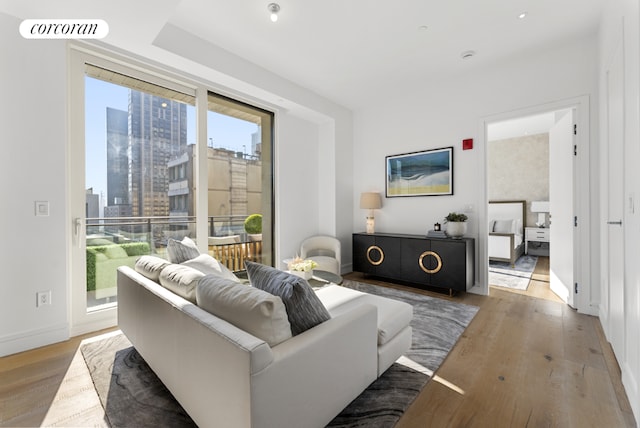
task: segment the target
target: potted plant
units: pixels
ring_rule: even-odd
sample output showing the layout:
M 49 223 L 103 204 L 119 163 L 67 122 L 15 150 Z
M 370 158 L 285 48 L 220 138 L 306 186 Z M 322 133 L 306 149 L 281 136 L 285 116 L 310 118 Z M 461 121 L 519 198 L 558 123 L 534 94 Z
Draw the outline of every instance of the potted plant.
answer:
M 251 241 L 262 241 L 262 214 L 251 214 L 245 219 L 244 223 L 244 227 L 245 231 L 248 235 L 248 239 Z
M 463 213 L 450 212 L 445 218 L 446 230 L 446 234 L 450 237 L 455 239 L 459 239 L 466 233 L 467 229 L 467 224 L 468 216 Z

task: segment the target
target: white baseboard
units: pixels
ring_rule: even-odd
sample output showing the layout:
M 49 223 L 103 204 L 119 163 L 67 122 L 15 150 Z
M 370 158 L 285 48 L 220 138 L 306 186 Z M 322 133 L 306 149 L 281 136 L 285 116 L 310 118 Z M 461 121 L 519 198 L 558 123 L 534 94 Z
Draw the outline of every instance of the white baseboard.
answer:
M 600 306 L 598 303 L 590 303 L 586 309 L 582 312 L 580 313 L 597 317 L 599 316 Z
M 354 265 L 351 263 L 347 263 L 342 265 L 341 266 L 341 272 L 344 273 L 349 273 L 353 272 L 352 266 Z
M 632 370 L 626 362 L 621 369 L 622 373 L 622 382 L 633 412 L 636 421 L 640 421 L 640 395 L 638 391 L 638 383 L 634 376 Z
M 73 337 L 94 332 L 105 329 L 117 326 L 117 320 L 110 318 L 98 318 L 76 325 L 71 329 L 70 333 L 70 337 Z
M 36 348 L 67 340 L 69 339 L 69 327 L 66 322 L 44 328 L 25 331 L 5 336 L 0 338 L 0 357 L 9 355 Z

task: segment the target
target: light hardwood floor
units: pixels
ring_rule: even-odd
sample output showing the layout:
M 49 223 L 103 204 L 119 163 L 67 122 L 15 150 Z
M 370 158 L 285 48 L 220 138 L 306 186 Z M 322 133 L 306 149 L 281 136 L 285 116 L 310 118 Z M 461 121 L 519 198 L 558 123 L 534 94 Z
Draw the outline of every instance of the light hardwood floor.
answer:
M 356 273 L 346 275 L 348 279 L 365 281 L 421 293 L 457 302 L 479 306 L 480 310 L 444 362 L 399 422 L 395 428 L 433 427 L 636 427 L 635 422 L 620 380 L 620 372 L 610 347 L 605 341 L 597 318 L 579 314 L 561 302 L 548 289 L 548 264 L 542 259 L 534 273 L 534 280 L 526 292 L 515 292 L 492 287 L 489 297 L 462 293 L 452 297 L 435 292 L 421 291 L 365 278 Z M 89 335 L 46 347 L 6 357 L 0 359 L 0 425 L 7 426 L 106 426 L 103 412 L 78 348 L 81 341 Z

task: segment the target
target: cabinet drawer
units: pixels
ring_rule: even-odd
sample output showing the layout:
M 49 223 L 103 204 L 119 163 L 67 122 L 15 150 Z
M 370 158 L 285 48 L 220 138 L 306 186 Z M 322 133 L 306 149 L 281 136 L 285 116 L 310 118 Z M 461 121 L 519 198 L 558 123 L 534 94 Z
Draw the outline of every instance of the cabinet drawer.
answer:
M 526 230 L 526 239 L 530 241 L 541 241 L 545 242 L 549 241 L 550 237 L 549 229 L 545 228 L 533 228 Z

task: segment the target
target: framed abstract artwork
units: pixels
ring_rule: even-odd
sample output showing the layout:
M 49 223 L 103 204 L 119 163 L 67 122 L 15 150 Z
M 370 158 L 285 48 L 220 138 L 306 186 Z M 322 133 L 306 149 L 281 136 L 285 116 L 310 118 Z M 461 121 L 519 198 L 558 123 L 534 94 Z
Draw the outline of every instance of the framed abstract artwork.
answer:
M 395 155 L 386 156 L 386 197 L 424 196 L 453 195 L 453 147 L 447 147 L 438 149 Z

